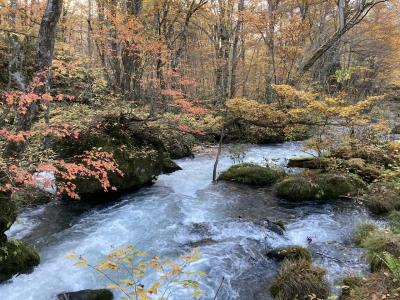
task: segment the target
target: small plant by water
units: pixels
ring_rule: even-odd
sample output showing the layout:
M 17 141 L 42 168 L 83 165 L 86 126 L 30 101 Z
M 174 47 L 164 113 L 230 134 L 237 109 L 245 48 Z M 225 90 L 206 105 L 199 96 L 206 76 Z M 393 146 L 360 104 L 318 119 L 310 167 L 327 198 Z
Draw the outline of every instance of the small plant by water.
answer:
M 76 261 L 73 266 L 90 268 L 105 278 L 109 283 L 107 288 L 119 291 L 123 300 L 150 300 L 161 299 L 166 300 L 171 298 L 177 290 L 181 289 L 190 291 L 192 298 L 198 298 L 202 296 L 202 290 L 200 285 L 196 278 L 205 276 L 205 273 L 198 271 L 188 271 L 189 266 L 200 259 L 200 252 L 195 249 L 191 252 L 185 255 L 181 255 L 177 261 L 173 261 L 169 259 L 162 259 L 157 256 L 150 257 L 149 255 L 131 245 L 115 249 L 105 256 L 103 260 L 97 263 L 91 263 L 87 258 L 71 253 L 66 257 Z

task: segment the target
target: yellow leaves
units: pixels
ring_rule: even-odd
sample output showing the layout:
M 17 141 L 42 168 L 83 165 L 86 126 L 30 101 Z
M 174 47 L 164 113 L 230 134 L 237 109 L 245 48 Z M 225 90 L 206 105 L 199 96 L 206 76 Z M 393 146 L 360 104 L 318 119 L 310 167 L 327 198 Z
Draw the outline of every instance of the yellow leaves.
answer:
M 116 249 L 105 256 L 106 259 L 96 265 L 91 265 L 85 258 L 74 253 L 69 253 L 65 258 L 72 259 L 77 259 L 75 266 L 88 266 L 107 278 L 110 282 L 107 288 L 120 290 L 122 294 L 122 299 L 135 300 L 145 300 L 160 299 L 158 295 L 164 295 L 169 294 L 178 288 L 190 290 L 195 298 L 201 297 L 202 293 L 200 285 L 196 280 L 191 279 L 192 276 L 205 276 L 204 272 L 190 272 L 185 269 L 192 263 L 198 260 L 201 256 L 199 251 L 195 249 L 190 253 L 181 256 L 177 262 L 168 259 L 162 260 L 156 255 L 149 260 L 146 253 L 128 245 L 128 246 Z M 143 281 L 147 282 L 150 276 L 153 280 L 145 285 Z M 113 279 L 113 274 L 117 274 L 117 279 Z M 120 279 L 124 274 L 126 278 Z
M 118 264 L 114 262 L 110 261 L 106 261 L 102 262 L 98 264 L 97 263 L 97 268 L 102 271 L 105 270 L 116 270 L 118 268 Z
M 158 282 L 154 282 L 156 283 L 153 283 L 151 287 L 148 291 L 149 294 L 157 294 L 158 292 L 158 290 L 161 286 L 162 285 Z
M 88 263 L 86 261 L 82 260 L 80 261 L 79 261 L 75 263 L 74 262 L 74 266 L 81 267 L 87 267 L 88 265 Z
M 80 257 L 73 252 L 71 252 L 67 254 L 68 255 L 64 257 L 67 259 L 77 259 Z

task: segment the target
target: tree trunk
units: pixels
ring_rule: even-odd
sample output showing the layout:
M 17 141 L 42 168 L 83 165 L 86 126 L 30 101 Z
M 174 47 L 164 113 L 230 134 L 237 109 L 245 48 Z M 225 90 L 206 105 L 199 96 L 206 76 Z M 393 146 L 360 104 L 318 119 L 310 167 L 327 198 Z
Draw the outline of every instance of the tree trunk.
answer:
M 50 67 L 52 63 L 57 24 L 59 20 L 62 10 L 63 0 L 48 0 L 46 8 L 40 24 L 36 54 L 36 67 L 39 72 Z

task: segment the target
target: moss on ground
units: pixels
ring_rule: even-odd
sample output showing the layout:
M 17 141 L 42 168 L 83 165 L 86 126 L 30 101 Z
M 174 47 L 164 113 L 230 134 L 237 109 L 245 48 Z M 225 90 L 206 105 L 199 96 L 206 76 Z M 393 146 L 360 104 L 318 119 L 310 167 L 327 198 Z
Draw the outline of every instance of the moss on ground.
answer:
M 274 183 L 284 176 L 284 172 L 270 167 L 265 167 L 254 164 L 246 163 L 234 165 L 227 170 L 221 173 L 218 179 L 221 180 L 234 182 L 244 184 L 259 186 L 266 186 L 270 185 Z

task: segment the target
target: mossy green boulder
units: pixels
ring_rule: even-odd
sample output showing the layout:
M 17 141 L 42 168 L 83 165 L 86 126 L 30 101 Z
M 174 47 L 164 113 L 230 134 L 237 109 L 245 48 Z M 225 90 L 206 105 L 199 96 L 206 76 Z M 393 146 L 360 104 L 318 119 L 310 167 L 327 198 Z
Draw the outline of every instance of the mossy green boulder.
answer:
M 75 160 L 86 151 L 94 149 L 112 153 L 115 160 L 124 175 L 113 174 L 109 174 L 110 184 L 118 189 L 116 192 L 112 191 L 105 193 L 99 181 L 93 178 L 79 178 L 74 182 L 77 187 L 77 193 L 82 200 L 100 201 L 108 197 L 139 188 L 146 185 L 153 183 L 156 178 L 163 170 L 164 164 L 165 154 L 166 150 L 162 142 L 157 135 L 149 130 L 147 131 L 125 115 L 118 116 L 109 115 L 104 117 L 99 121 L 99 125 L 80 133 L 78 141 L 72 138 L 64 138 L 53 143 L 53 149 L 59 158 L 69 160 Z
M 303 173 L 285 178 L 276 185 L 276 192 L 278 196 L 289 201 L 295 202 L 299 202 L 313 200 L 333 200 L 337 199 L 341 196 L 354 195 L 367 186 L 358 176 L 351 174 L 325 173 L 316 172 L 318 173 Z
M 28 186 L 15 191 L 11 195 L 11 199 L 19 209 L 25 207 L 38 205 L 47 203 L 53 200 L 56 196 L 40 188 L 32 186 Z
M 11 226 L 15 221 L 17 217 L 17 208 L 14 202 L 10 200 L 10 196 L 7 194 L 4 193 L 0 194 L 0 245 L 6 241 L 6 235 L 4 234 Z
M 258 186 L 268 186 L 274 183 L 284 176 L 284 172 L 280 170 L 272 168 L 249 163 L 241 163 L 243 164 L 232 165 L 229 169 L 225 171 L 220 174 L 218 180 L 229 181 L 244 184 Z
M 289 259 L 296 260 L 303 259 L 307 261 L 311 262 L 312 259 L 311 254 L 309 250 L 303 247 L 299 246 L 290 246 L 288 247 L 278 248 L 271 250 L 267 253 L 267 257 L 273 258 L 278 260 L 280 261 L 285 259 Z
M 28 273 L 37 265 L 40 263 L 40 258 L 36 251 L 31 247 L 27 245 L 23 242 L 18 240 L 13 240 L 2 244 L 0 247 L 0 282 L 6 281 L 16 274 Z
M 282 264 L 277 276 L 274 279 L 270 287 L 270 291 L 274 299 L 284 300 L 295 299 L 315 299 L 327 299 L 330 292 L 329 282 L 325 278 L 325 271 L 322 269 L 311 265 L 310 261 L 303 259 L 285 259 Z

